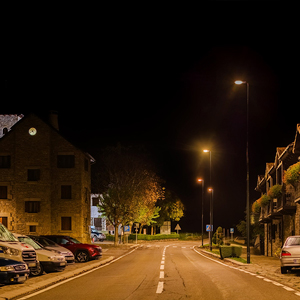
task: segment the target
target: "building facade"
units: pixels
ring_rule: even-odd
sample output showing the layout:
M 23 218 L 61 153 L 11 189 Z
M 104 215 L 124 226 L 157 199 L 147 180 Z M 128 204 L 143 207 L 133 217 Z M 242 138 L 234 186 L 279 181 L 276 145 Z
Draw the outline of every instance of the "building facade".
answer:
M 51 115 L 52 126 L 32 113 L 16 121 L 13 126 L 6 130 L 5 123 L 9 118 L 5 116 L 0 116 L 2 120 L 0 131 L 4 134 L 0 140 L 0 220 L 10 231 L 26 234 L 65 234 L 70 235 L 84 242 L 90 242 L 90 202 L 91 180 L 91 163 L 95 162 L 91 156 L 74 146 L 59 133 L 57 120 L 55 115 Z
M 99 205 L 101 205 L 101 195 L 99 194 L 91 194 L 91 226 L 96 229 L 101 231 L 105 231 L 107 230 L 106 225 L 106 220 L 99 211 Z
M 256 215 L 259 221 L 264 227 L 264 249 L 265 255 L 270 256 L 277 255 L 287 237 L 293 235 L 300 235 L 300 179 L 297 179 L 292 182 L 287 179 L 287 171 L 300 168 L 300 123 L 297 127 L 295 139 L 291 144 L 286 147 L 277 147 L 274 162 L 266 164 L 265 174 L 258 176 L 256 191 L 260 192 L 261 196 L 252 206 L 254 215 Z

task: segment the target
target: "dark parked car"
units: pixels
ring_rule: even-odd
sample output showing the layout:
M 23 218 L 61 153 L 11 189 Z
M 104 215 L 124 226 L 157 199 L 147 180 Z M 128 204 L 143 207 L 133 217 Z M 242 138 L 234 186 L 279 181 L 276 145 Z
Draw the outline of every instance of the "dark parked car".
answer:
M 286 239 L 286 240 L 282 248 L 280 256 L 281 266 L 281 272 L 282 274 L 286 274 L 289 269 L 290 271 L 293 267 L 298 268 L 300 267 L 300 236 L 291 236 Z
M 89 260 L 98 258 L 102 256 L 102 248 L 96 245 L 90 244 L 84 244 L 77 240 L 69 236 L 61 235 L 45 235 L 45 237 L 64 247 L 68 249 L 73 253 L 75 257 L 78 262 L 85 262 Z
M 75 259 L 73 253 L 68 249 L 59 245 L 46 237 L 40 236 L 29 235 L 29 237 L 43 246 L 43 248 L 48 249 L 46 250 L 54 251 L 64 256 L 68 264 L 76 262 L 75 261 Z
M 0 257 L 0 283 L 6 283 L 4 284 L 11 283 L 24 283 L 27 279 L 29 275 L 30 271 L 26 263 Z

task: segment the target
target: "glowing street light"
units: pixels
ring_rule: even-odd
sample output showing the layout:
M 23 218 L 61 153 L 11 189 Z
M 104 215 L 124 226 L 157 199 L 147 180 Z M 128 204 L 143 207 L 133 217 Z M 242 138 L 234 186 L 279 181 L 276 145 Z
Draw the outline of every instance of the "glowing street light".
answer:
M 247 90 L 247 104 L 246 123 L 247 123 L 246 136 L 247 140 L 246 145 L 246 155 L 247 175 L 247 190 L 246 195 L 247 193 L 246 213 L 247 217 L 246 218 L 246 222 L 247 242 L 247 262 L 249 265 L 250 261 L 250 210 L 249 189 L 249 140 L 249 87 L 249 83 L 245 81 L 239 80 L 238 80 L 234 83 L 239 85 L 242 84 L 246 84 Z
M 211 192 L 210 203 L 210 222 L 211 230 L 209 232 L 209 238 L 210 250 L 212 250 L 212 242 L 213 224 L 213 199 L 212 194 Z M 209 153 L 210 157 L 210 186 L 212 186 L 212 178 L 211 174 L 212 170 L 211 150 L 205 149 L 202 151 L 205 153 Z
M 236 79 L 235 84 L 239 85 L 247 83 L 246 81 L 238 80 L 237 81 Z

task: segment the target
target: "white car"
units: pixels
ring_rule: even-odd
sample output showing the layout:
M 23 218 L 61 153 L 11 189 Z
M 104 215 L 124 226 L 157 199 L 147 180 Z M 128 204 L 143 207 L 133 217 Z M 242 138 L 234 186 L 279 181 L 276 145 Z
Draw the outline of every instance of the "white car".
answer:
M 75 263 L 75 258 L 72 252 L 68 249 L 59 245 L 46 237 L 29 235 L 29 237 L 33 239 L 34 241 L 38 242 L 41 246 L 47 250 L 54 251 L 59 254 L 63 255 L 68 264 Z
M 300 266 L 300 236 L 291 236 L 286 239 L 286 240 L 282 248 L 280 256 L 281 266 L 281 272 L 282 274 L 286 274 L 288 270 L 290 270 L 294 267 L 299 268 Z
M 40 267 L 36 269 L 35 273 L 33 275 L 37 276 L 38 275 L 42 274 L 44 270 L 47 272 L 58 271 L 62 271 L 66 268 L 67 263 L 64 256 L 57 253 L 53 251 L 50 251 L 45 249 L 38 243 L 33 240 L 29 237 L 25 235 L 14 233 L 12 234 L 22 243 L 27 244 L 31 246 L 35 249 L 38 259 L 40 263 Z

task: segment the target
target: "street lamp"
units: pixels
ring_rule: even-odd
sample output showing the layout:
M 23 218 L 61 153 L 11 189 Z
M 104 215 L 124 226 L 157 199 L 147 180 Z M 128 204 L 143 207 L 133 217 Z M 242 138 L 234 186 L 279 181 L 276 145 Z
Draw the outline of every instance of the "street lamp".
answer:
M 208 190 L 210 193 L 210 208 L 211 206 L 210 213 L 211 211 L 210 218 L 210 232 L 209 230 L 210 236 L 210 251 L 212 251 L 212 241 L 213 225 L 213 190 L 214 189 L 210 188 Z
M 249 87 L 249 83 L 245 81 L 239 80 L 235 81 L 236 82 L 234 83 L 238 85 L 242 84 L 246 84 L 247 90 L 247 108 L 246 117 L 247 121 L 246 136 L 247 140 L 246 145 L 246 154 L 247 174 L 247 189 L 246 193 L 247 195 L 246 212 L 247 218 L 246 216 L 246 221 L 247 241 L 247 262 L 249 265 L 250 261 L 250 210 L 249 189 L 249 150 L 248 152 L 249 144 Z
M 203 210 L 204 194 L 204 179 L 200 178 L 199 177 L 197 181 L 200 182 L 201 182 L 202 196 L 201 200 L 202 212 L 201 225 L 201 229 L 202 243 L 202 247 L 203 245 Z
M 212 194 L 211 192 L 210 203 L 210 227 L 209 236 L 210 250 L 212 250 L 212 241 L 213 223 L 213 199 Z M 203 152 L 205 153 L 209 153 L 210 155 L 210 186 L 212 186 L 212 178 L 211 174 L 212 170 L 211 165 L 211 151 L 207 149 L 204 149 Z M 212 189 L 211 190 L 212 192 Z

